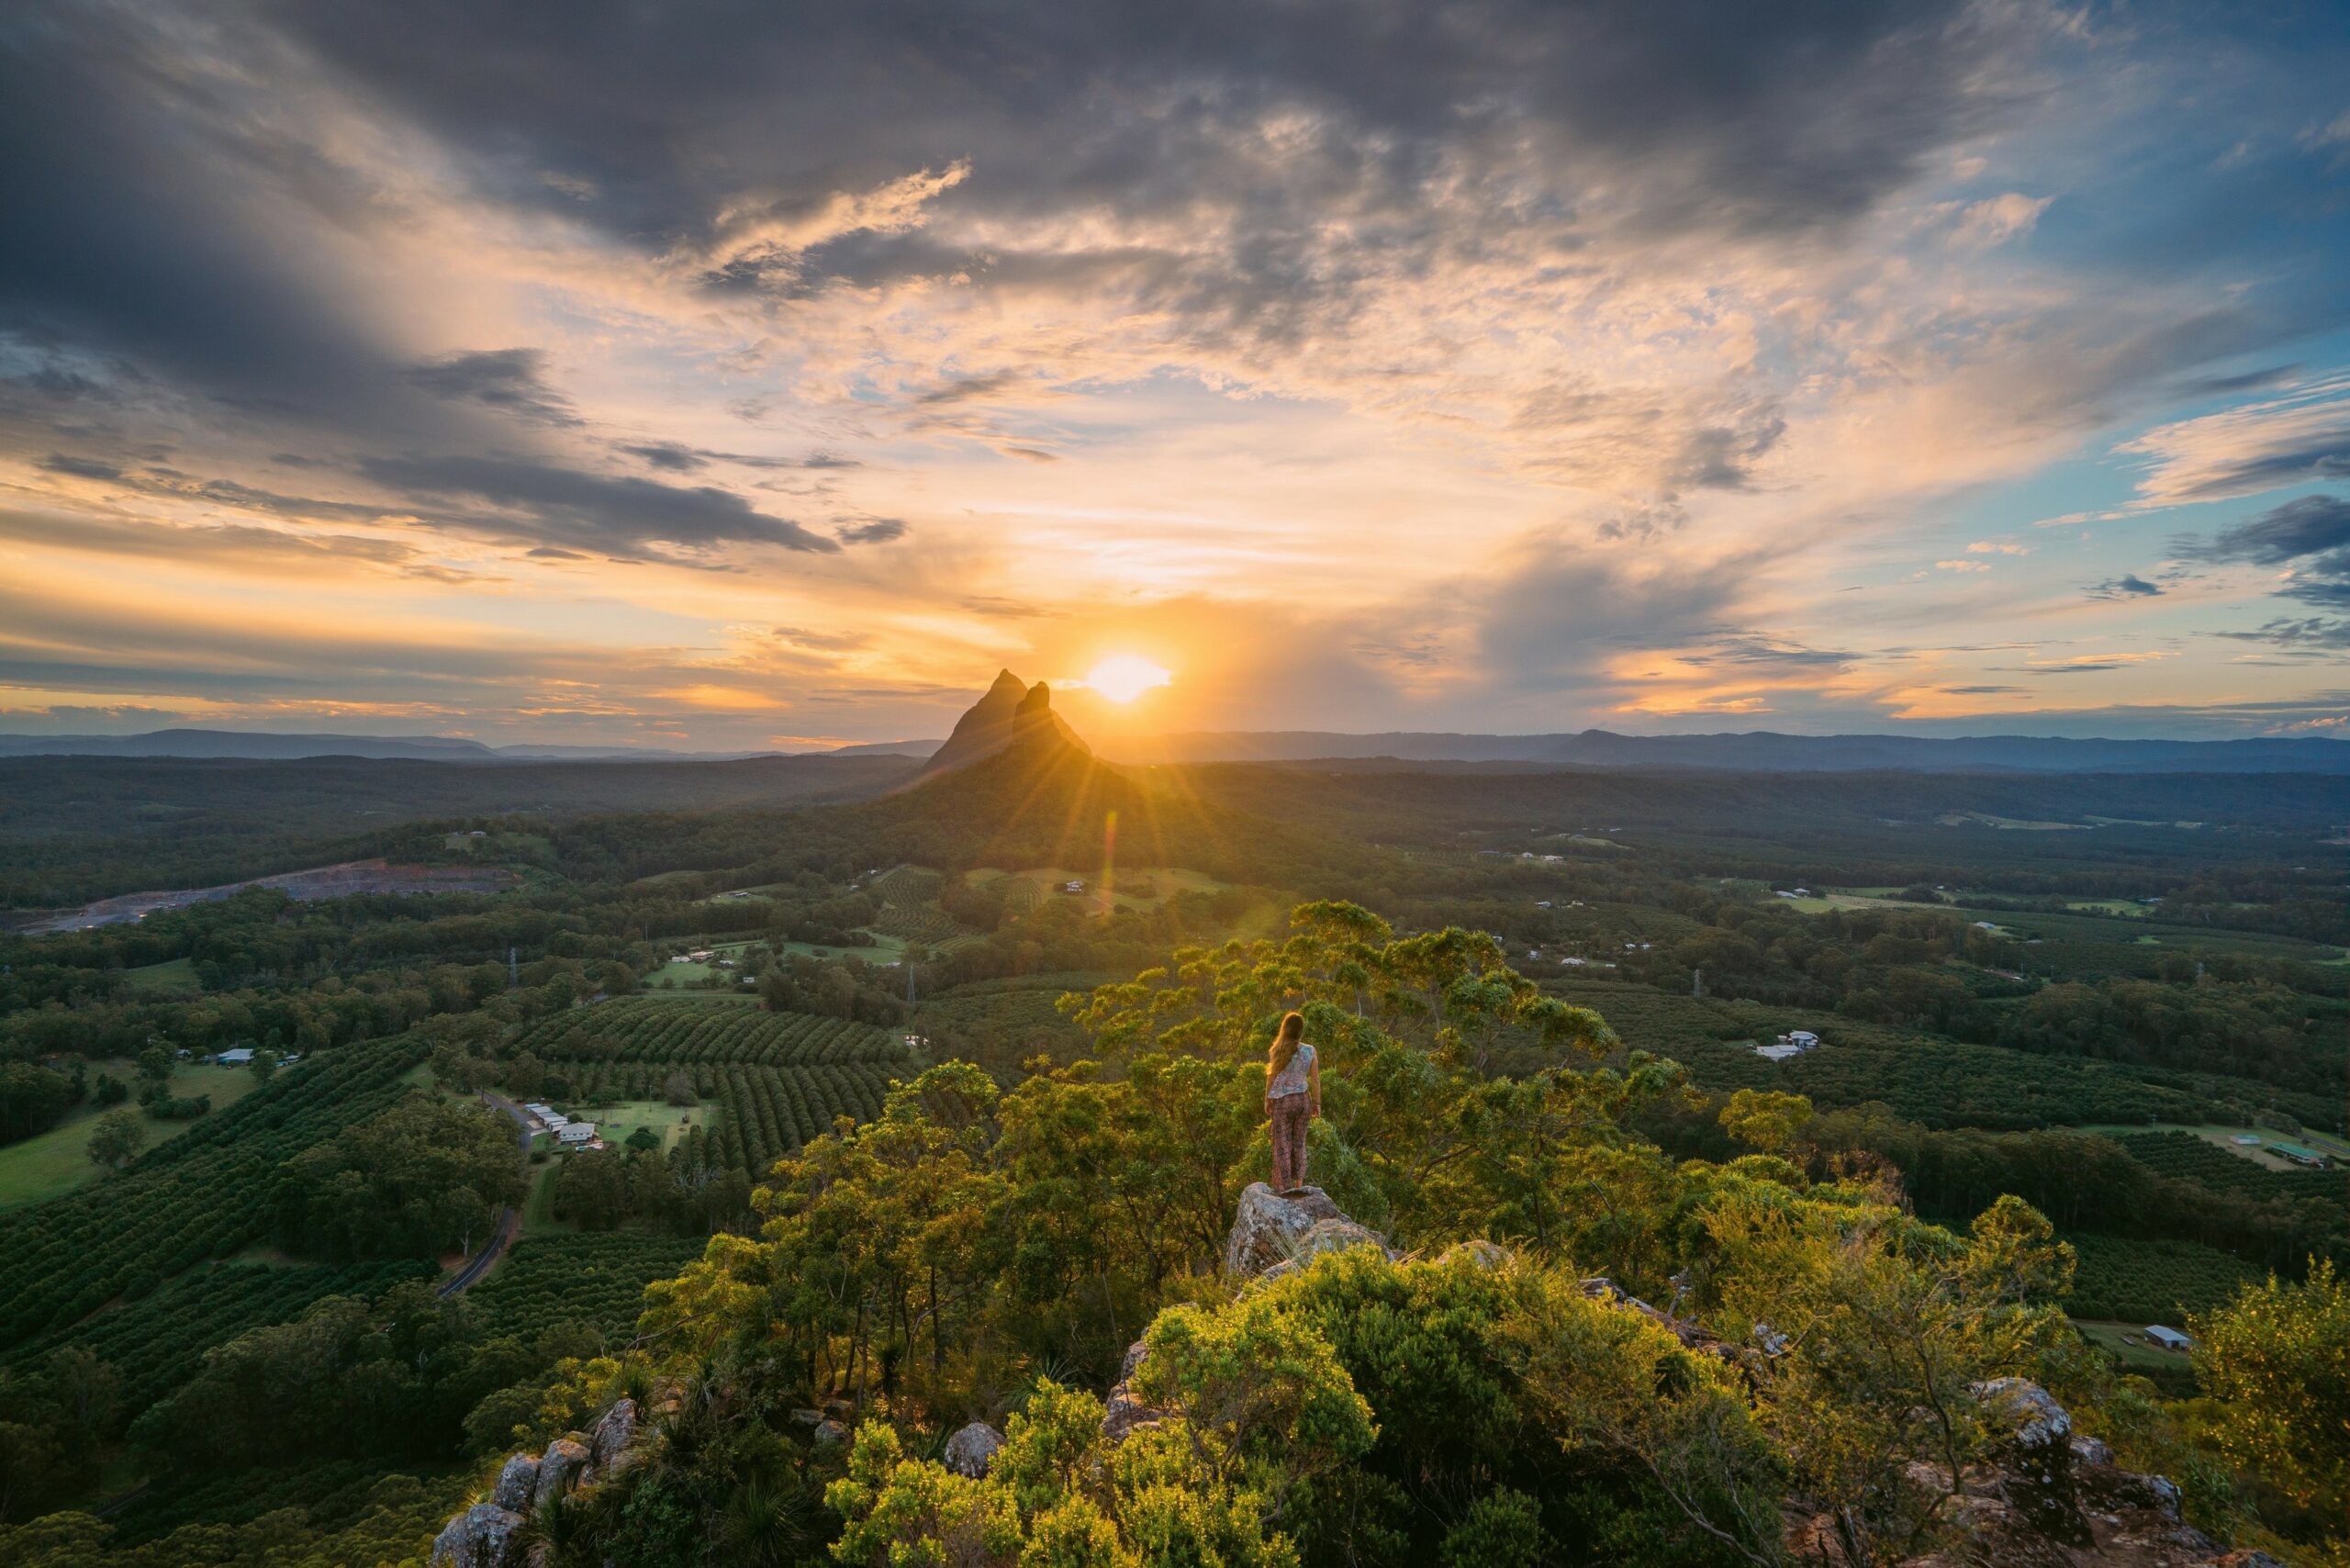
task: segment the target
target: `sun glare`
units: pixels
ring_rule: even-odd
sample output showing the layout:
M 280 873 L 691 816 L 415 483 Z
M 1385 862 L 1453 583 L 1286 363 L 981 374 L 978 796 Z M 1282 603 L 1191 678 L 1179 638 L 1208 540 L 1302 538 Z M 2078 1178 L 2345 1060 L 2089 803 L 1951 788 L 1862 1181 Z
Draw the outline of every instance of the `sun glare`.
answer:
M 1150 660 L 1133 655 L 1114 655 L 1101 660 L 1083 679 L 1083 686 L 1109 700 L 1121 703 L 1130 701 L 1146 691 L 1170 683 L 1171 672 Z

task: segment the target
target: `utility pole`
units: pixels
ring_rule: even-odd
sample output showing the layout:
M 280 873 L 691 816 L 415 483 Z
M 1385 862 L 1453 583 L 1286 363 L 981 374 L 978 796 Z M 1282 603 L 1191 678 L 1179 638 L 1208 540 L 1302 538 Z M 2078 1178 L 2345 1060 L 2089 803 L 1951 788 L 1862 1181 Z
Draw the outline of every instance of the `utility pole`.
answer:
M 518 947 L 509 945 L 509 989 L 519 987 L 519 974 Z
M 1702 972 L 1702 968 L 1697 968 L 1693 970 L 1693 996 L 1699 998 L 1704 997 L 1705 993 Z

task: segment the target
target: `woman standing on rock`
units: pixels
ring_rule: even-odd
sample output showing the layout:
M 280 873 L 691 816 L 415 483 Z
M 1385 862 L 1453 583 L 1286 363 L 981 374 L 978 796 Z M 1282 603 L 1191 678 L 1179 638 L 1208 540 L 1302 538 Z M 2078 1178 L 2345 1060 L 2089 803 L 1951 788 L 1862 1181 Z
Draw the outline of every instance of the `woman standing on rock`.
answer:
M 1264 1104 L 1270 1125 L 1272 1160 L 1271 1185 L 1276 1192 L 1287 1193 L 1306 1185 L 1308 1125 L 1321 1111 L 1321 1091 L 1316 1047 L 1303 1041 L 1303 1014 L 1292 1011 L 1282 1017 L 1268 1054 L 1268 1080 Z

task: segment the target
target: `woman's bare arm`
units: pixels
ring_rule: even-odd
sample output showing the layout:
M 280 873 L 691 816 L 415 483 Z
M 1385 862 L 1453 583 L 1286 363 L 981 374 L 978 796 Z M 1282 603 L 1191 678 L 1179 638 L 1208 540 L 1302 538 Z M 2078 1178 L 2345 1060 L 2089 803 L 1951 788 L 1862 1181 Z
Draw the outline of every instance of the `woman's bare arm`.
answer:
M 1322 1101 L 1318 1058 L 1318 1051 L 1309 1066 L 1310 1114 L 1317 1117 L 1322 1114 Z

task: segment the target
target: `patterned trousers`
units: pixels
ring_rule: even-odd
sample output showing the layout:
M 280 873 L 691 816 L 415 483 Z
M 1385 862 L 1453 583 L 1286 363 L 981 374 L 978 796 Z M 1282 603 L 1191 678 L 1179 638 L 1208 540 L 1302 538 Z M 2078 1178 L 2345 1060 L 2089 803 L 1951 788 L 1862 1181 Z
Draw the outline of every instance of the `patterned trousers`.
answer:
M 1272 1158 L 1272 1186 L 1276 1192 L 1284 1192 L 1306 1185 L 1307 1152 L 1310 1097 L 1303 1092 L 1280 1096 L 1271 1101 L 1270 1133 Z

